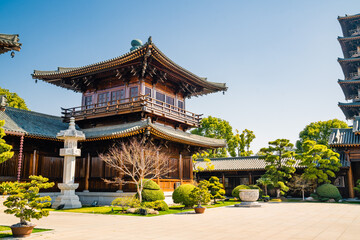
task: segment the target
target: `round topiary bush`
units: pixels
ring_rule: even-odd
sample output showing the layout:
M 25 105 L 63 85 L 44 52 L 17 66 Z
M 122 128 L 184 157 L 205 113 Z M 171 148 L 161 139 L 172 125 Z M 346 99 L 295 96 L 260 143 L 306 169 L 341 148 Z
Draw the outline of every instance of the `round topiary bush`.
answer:
M 333 200 L 338 201 L 343 198 L 342 197 L 337 187 L 331 184 L 324 184 L 317 187 L 316 192 L 317 195 L 319 200 L 322 201 L 327 201 L 330 199 L 335 199 Z
M 196 188 L 194 185 L 190 184 L 184 184 L 182 185 L 181 185 L 177 188 L 175 190 L 172 195 L 172 196 L 174 203 L 178 203 L 186 205 L 184 206 L 186 207 L 191 207 L 195 204 L 194 199 L 190 198 L 190 196 L 189 196 L 192 190 Z
M 250 187 L 246 185 L 238 185 L 238 186 L 234 188 L 232 192 L 232 196 L 236 198 L 239 198 L 239 195 L 240 189 L 250 189 Z
M 163 191 L 161 190 L 159 185 L 153 181 L 151 180 L 143 180 L 145 181 L 143 190 L 142 191 L 142 200 L 152 202 L 150 201 L 164 200 L 165 198 Z

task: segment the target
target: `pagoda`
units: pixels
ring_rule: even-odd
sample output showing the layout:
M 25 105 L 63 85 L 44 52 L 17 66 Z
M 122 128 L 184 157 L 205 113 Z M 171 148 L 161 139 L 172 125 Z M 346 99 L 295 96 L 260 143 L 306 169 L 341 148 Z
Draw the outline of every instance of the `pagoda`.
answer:
M 175 63 L 159 50 L 150 37 L 145 44 L 138 40 L 132 40 L 130 52 L 105 61 L 79 67 L 60 67 L 54 71 L 44 71 L 34 70 L 32 77 L 50 84 L 73 91 L 82 93 L 81 104 L 70 108 L 61 108 L 61 117 L 54 116 L 6 107 L 0 114 L 0 118 L 5 120 L 6 141 L 14 146 L 15 158 L 7 161 L 0 166 L 0 175 L 26 180 L 30 174 L 42 175 L 56 182 L 61 181 L 63 159 L 57 154 L 63 143 L 55 137 L 59 131 L 67 129 L 70 118 L 75 120 L 77 130 L 81 130 L 85 134 L 85 139 L 80 141 L 81 156 L 76 158 L 75 182 L 79 184 L 79 190 L 94 192 L 135 191 L 134 186 L 128 185 L 120 187 L 105 184 L 104 179 L 110 179 L 116 177 L 116 173 L 101 161 L 99 154 L 105 152 L 112 146 L 118 142 L 127 141 L 135 137 L 144 137 L 154 144 L 171 153 L 169 165 L 174 171 L 168 175 L 157 180 L 161 188 L 166 191 L 171 191 L 180 184 L 192 182 L 192 154 L 205 149 L 224 147 L 227 143 L 221 139 L 214 139 L 191 134 L 186 131 L 200 125 L 201 115 L 186 110 L 186 100 L 192 97 L 217 92 L 223 92 L 227 90 L 225 83 L 212 82 L 185 69 Z
M 344 57 L 337 59 L 344 73 L 344 80 L 338 80 L 338 83 L 342 89 L 346 100 L 351 101 L 344 103 L 339 102 L 338 105 L 343 112 L 347 120 L 352 120 L 353 124 L 352 128 L 342 129 L 333 129 L 329 141 L 330 146 L 336 149 L 346 161 L 348 164 L 347 178 L 345 182 L 348 187 L 348 196 L 352 198 L 356 195 L 353 190 L 354 184 L 360 177 L 360 126 L 359 122 L 360 118 L 360 14 L 354 15 L 347 15 L 337 18 L 341 26 L 343 34 L 343 37 L 338 37 L 338 40 L 341 46 Z

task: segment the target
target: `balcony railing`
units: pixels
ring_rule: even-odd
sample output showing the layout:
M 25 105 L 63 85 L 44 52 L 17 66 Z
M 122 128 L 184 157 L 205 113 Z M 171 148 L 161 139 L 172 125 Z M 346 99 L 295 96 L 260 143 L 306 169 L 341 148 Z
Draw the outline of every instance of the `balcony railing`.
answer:
M 348 32 L 352 35 L 351 36 L 359 35 L 360 33 L 360 27 L 359 26 L 355 29 L 348 30 L 350 31 Z
M 360 56 L 360 52 L 359 52 L 356 50 L 352 51 L 349 51 L 350 56 L 353 57 L 359 57 Z
M 88 105 L 70 108 L 62 108 L 63 117 L 67 119 L 73 117 L 77 120 L 107 116 L 130 113 L 133 112 L 145 112 L 169 119 L 189 125 L 194 126 L 199 126 L 202 114 L 197 114 L 187 111 L 183 109 L 161 101 L 148 96 L 140 95 L 140 96 L 129 98 Z
M 354 73 L 349 73 L 350 79 L 351 80 L 357 79 L 360 78 L 360 76 L 358 72 L 352 72 Z

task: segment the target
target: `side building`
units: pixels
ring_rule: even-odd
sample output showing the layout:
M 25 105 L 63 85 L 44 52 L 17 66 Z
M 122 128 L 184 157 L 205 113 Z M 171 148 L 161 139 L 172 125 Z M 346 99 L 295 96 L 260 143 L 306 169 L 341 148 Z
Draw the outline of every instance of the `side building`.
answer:
M 338 83 L 343 91 L 345 98 L 349 102 L 337 104 L 343 112 L 347 120 L 352 120 L 353 124 L 352 128 L 346 129 L 333 129 L 329 141 L 330 146 L 336 149 L 336 151 L 343 155 L 349 166 L 348 169 L 346 182 L 347 184 L 348 196 L 353 199 L 356 195 L 353 188 L 355 183 L 360 177 L 360 128 L 359 124 L 360 116 L 360 14 L 347 16 L 337 18 L 341 26 L 343 34 L 343 37 L 338 37 L 338 40 L 341 46 L 344 58 L 339 58 L 338 61 L 344 73 L 344 80 L 338 80 Z
M 63 88 L 82 93 L 81 106 L 69 108 L 62 108 L 61 117 L 52 116 L 8 107 L 4 107 L 0 113 L 0 119 L 5 121 L 6 141 L 14 147 L 15 154 L 13 158 L 0 165 L 0 180 L 27 180 L 29 175 L 42 175 L 57 183 L 62 181 L 63 167 L 63 158 L 59 156 L 59 149 L 63 146 L 63 142 L 55 137 L 60 130 L 67 129 L 70 117 L 75 117 L 77 128 L 85 133 L 86 139 L 79 143 L 82 155 L 76 159 L 75 182 L 79 183 L 78 191 L 106 192 L 123 191 L 127 192 L 134 191 L 134 186 L 128 185 L 121 187 L 105 184 L 103 179 L 111 179 L 117 177 L 115 172 L 104 164 L 98 156 L 119 141 L 127 141 L 132 138 L 140 136 L 146 137 L 154 144 L 171 153 L 169 165 L 174 171 L 158 180 L 160 187 L 165 191 L 172 191 L 177 185 L 192 181 L 193 171 L 191 156 L 195 153 L 204 149 L 224 147 L 226 144 L 224 140 L 213 139 L 191 134 L 187 130 L 200 125 L 201 115 L 186 110 L 186 99 L 215 92 L 227 90 L 226 84 L 211 82 L 204 78 L 199 77 L 176 64 L 163 54 L 150 39 L 144 45 L 138 40 L 133 40 L 130 52 L 118 57 L 105 61 L 81 67 L 67 68 L 59 68 L 55 71 L 34 71 L 32 77 Z M 59 191 L 55 186 L 54 191 Z

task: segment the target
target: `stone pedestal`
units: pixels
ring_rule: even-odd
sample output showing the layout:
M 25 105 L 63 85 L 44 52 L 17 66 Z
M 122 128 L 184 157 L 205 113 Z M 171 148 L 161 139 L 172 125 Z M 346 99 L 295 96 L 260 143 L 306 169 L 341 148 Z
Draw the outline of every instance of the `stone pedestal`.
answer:
M 58 187 L 61 191 L 61 195 L 60 195 L 56 198 L 54 203 L 52 205 L 53 208 L 56 208 L 61 205 L 64 204 L 64 209 L 71 208 L 80 208 L 83 206 L 82 205 L 77 195 L 75 195 L 75 189 L 77 189 L 79 185 L 79 184 L 76 183 L 72 184 L 59 183 L 58 186 Z
M 60 149 L 60 156 L 64 156 L 63 183 L 59 183 L 57 187 L 61 190 L 61 194 L 57 197 L 55 201 L 52 205 L 52 208 L 56 208 L 60 206 L 60 205 L 64 205 L 63 209 L 76 208 L 81 208 L 82 206 L 78 196 L 74 194 L 79 185 L 80 184 L 74 183 L 75 177 L 75 170 L 76 156 L 81 156 L 81 150 L 77 148 L 77 141 L 85 139 L 84 133 L 75 129 L 75 121 L 73 117 L 70 120 L 69 129 L 61 131 L 57 134 L 57 138 L 64 140 L 64 148 Z

